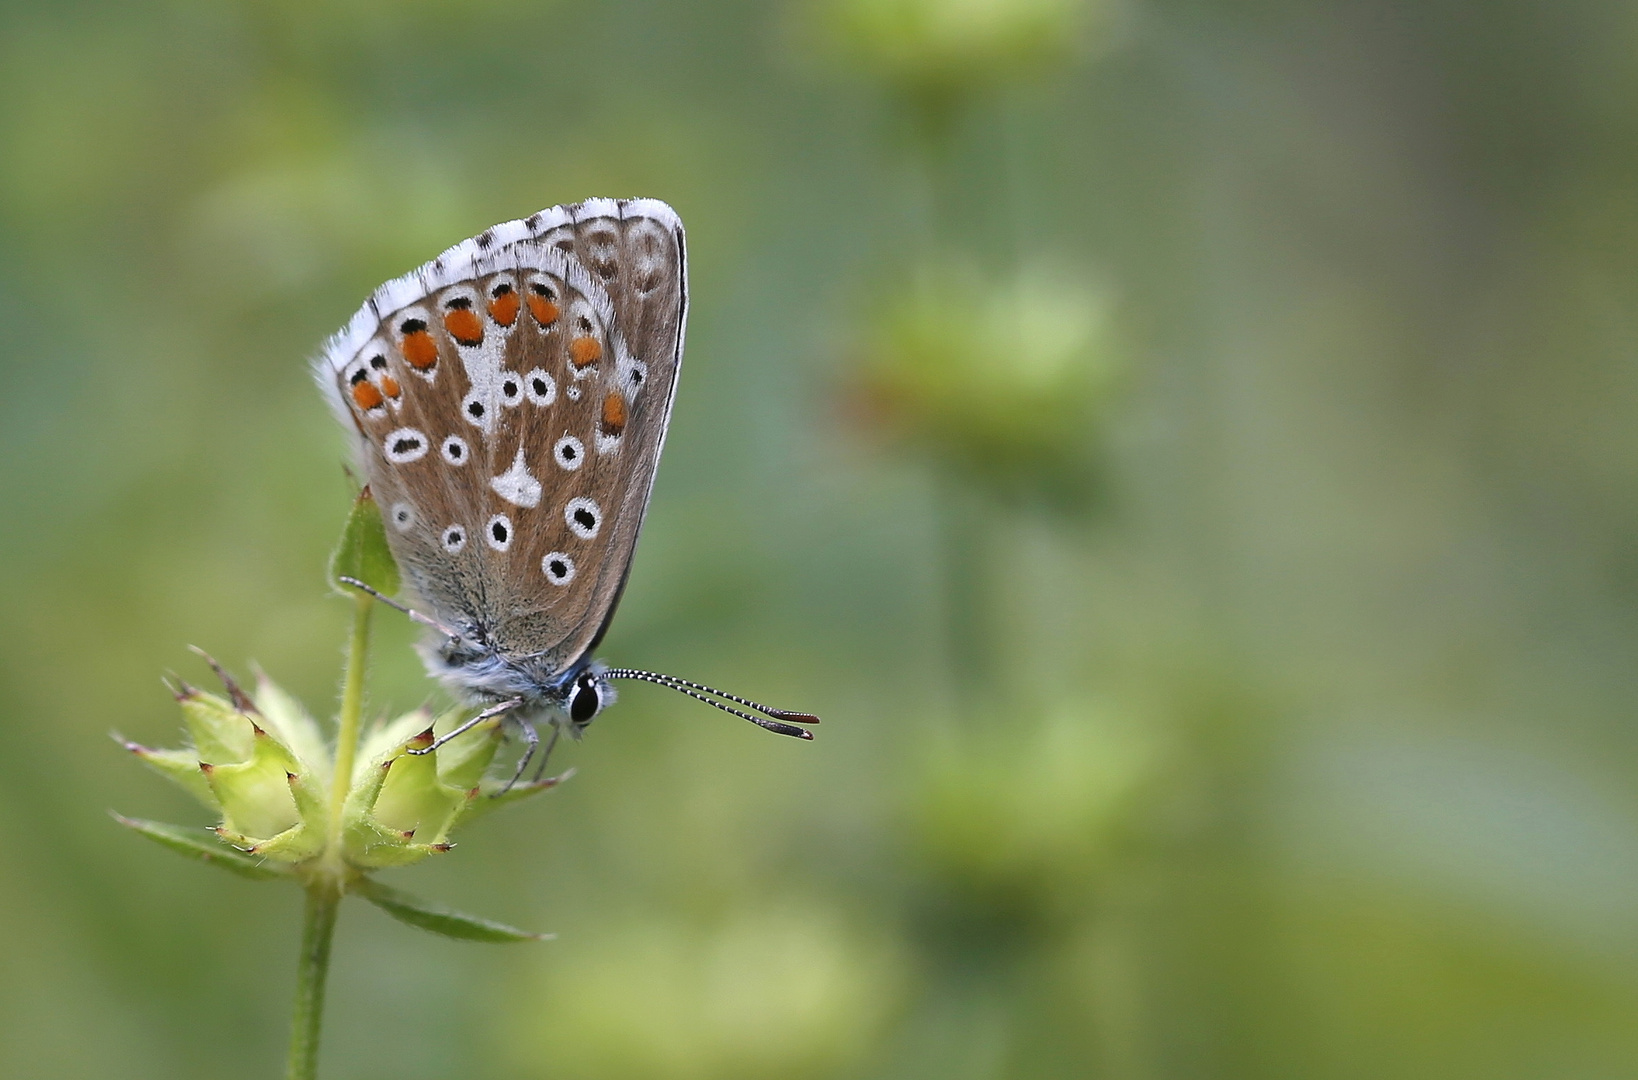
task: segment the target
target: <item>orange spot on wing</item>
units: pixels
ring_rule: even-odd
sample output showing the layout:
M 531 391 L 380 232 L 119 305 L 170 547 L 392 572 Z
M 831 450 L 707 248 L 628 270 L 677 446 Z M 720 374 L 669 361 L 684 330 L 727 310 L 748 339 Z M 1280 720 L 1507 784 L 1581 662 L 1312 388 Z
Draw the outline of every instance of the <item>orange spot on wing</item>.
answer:
M 462 345 L 471 346 L 482 343 L 483 333 L 482 324 L 477 314 L 469 309 L 463 308 L 449 311 L 444 318 L 445 327 L 454 339 Z
M 624 398 L 617 391 L 610 391 L 603 400 L 600 429 L 603 434 L 616 437 L 622 434 L 627 421 L 627 410 Z
M 498 324 L 509 327 L 515 322 L 519 311 L 519 302 L 515 292 L 510 290 L 493 298 L 489 306 L 489 312 Z
M 559 316 L 559 311 L 556 305 L 542 296 L 531 294 L 527 298 L 529 308 L 537 322 L 544 327 L 552 325 Z
M 382 375 L 380 384 L 382 392 L 389 398 L 396 400 L 401 396 L 401 388 L 397 381 L 390 376 Z
M 402 344 L 402 351 L 408 363 L 417 370 L 424 372 L 431 370 L 438 360 L 437 345 L 428 332 L 423 329 L 405 335 Z
M 374 385 L 366 380 L 355 383 L 352 387 L 351 392 L 355 404 L 362 410 L 367 411 L 381 406 L 384 400 L 381 391 Z
M 579 337 L 572 340 L 569 348 L 570 360 L 575 368 L 581 369 L 596 363 L 602 357 L 602 350 L 598 341 L 591 337 Z

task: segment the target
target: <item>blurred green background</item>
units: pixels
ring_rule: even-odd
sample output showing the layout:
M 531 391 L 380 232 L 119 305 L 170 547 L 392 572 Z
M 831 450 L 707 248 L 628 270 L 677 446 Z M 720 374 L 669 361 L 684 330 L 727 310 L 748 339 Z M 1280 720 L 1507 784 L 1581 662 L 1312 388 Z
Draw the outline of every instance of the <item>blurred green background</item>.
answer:
M 325 594 L 323 562 L 349 503 L 343 444 L 304 363 L 374 286 L 492 223 L 591 195 L 663 197 L 689 226 L 693 303 L 687 360 L 642 549 L 603 655 L 824 714 L 815 744 L 780 739 L 653 687 L 636 686 L 555 762 L 573 782 L 463 833 L 457 852 L 390 877 L 395 885 L 560 937 L 543 946 L 465 946 L 411 931 L 356 902 L 343 911 L 322 1070 L 333 1078 L 1497 1078 L 1638 1076 L 1638 354 L 1638 12 L 1621 3 L 1208 0 L 724 0 L 75 2 L 0 5 L 0 702 L 0 1076 L 174 1078 L 279 1075 L 297 942 L 298 891 L 226 878 L 120 831 L 106 810 L 203 824 L 199 811 L 106 738 L 174 744 L 179 723 L 160 673 L 205 681 L 192 642 L 246 674 L 255 661 L 322 712 L 333 706 L 349 605 Z M 381 618 L 371 713 L 435 699 L 402 620 Z

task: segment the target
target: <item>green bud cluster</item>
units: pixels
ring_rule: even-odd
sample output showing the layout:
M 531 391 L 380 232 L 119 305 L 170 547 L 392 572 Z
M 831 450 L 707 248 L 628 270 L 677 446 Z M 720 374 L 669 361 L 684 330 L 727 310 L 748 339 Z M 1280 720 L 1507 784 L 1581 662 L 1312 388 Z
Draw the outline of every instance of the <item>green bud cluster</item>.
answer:
M 253 696 L 229 680 L 227 699 L 180 682 L 174 688 L 192 746 L 164 751 L 126 742 L 129 751 L 183 788 L 222 819 L 214 833 L 243 854 L 297 868 L 325 854 L 331 828 L 328 798 L 335 763 L 317 724 L 298 703 L 264 675 L 259 675 Z M 419 709 L 378 726 L 364 738 L 341 811 L 339 858 L 347 865 L 362 871 L 409 864 L 450 849 L 448 836 L 457 822 L 493 803 L 481 797 L 481 776 L 498 748 L 501 732 L 496 724 L 480 725 L 431 753 L 417 754 L 462 717 L 457 711 L 436 719 Z
M 182 713 L 188 745 L 175 749 L 157 749 L 121 740 L 130 753 L 184 789 L 219 819 L 209 831 L 117 816 L 117 820 L 166 847 L 251 878 L 290 878 L 310 890 L 359 893 L 404 922 L 451 936 L 494 941 L 534 939 L 540 937 L 409 897 L 368 878 L 372 871 L 408 865 L 450 850 L 453 829 L 488 811 L 555 786 L 564 777 L 549 777 L 531 783 L 501 784 L 484 778 L 504 738 L 499 719 L 478 724 L 435 748 L 439 736 L 457 729 L 469 712 L 458 708 L 436 717 L 422 708 L 376 724 L 342 755 L 304 706 L 261 672 L 249 693 L 212 659 L 201 653 L 222 682 L 225 697 L 177 680 L 171 686 Z M 385 595 L 397 590 L 398 573 L 385 542 L 379 511 L 366 489 L 357 501 L 332 562 L 332 582 L 358 581 Z M 337 760 L 351 763 L 343 783 L 336 783 Z M 356 591 L 351 594 L 366 607 L 372 602 Z

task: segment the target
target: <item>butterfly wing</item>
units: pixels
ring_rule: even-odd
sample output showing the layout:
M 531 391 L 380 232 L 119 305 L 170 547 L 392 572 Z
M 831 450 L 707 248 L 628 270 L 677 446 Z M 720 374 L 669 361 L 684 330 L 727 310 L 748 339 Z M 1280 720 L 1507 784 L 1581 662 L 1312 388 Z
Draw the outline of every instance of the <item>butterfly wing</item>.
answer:
M 686 260 L 683 229 L 669 206 L 649 200 L 592 200 L 489 229 L 412 274 L 382 287 L 319 359 L 321 381 L 358 437 L 364 470 L 387 516 L 389 541 L 412 586 L 438 618 L 508 662 L 522 662 L 543 681 L 576 668 L 601 637 L 623 589 L 649 497 L 680 368 L 686 313 Z M 485 686 L 482 673 L 473 672 L 473 689 L 510 690 Z

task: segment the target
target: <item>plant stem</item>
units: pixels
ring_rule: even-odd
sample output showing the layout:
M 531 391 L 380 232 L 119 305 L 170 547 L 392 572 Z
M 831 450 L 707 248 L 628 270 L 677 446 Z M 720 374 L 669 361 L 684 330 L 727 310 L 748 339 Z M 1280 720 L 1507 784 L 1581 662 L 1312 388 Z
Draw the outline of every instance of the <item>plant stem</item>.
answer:
M 341 897 L 340 889 L 332 887 L 328 880 L 317 880 L 308 887 L 307 892 L 287 1069 L 287 1080 L 315 1080 L 326 986 L 334 930 Z
M 306 884 L 306 900 L 286 1080 L 315 1080 L 322 1024 L 324 1000 L 334 932 L 339 906 L 346 887 L 346 869 L 342 857 L 342 812 L 351 783 L 361 723 L 366 656 L 368 650 L 373 599 L 363 594 L 355 598 L 354 618 L 342 693 L 329 807 L 327 852 Z
M 368 595 L 358 594 L 355 598 L 355 611 L 341 701 L 329 812 L 330 852 L 339 868 L 343 806 L 352 781 L 362 713 L 365 665 L 370 633 L 370 619 L 374 602 Z

